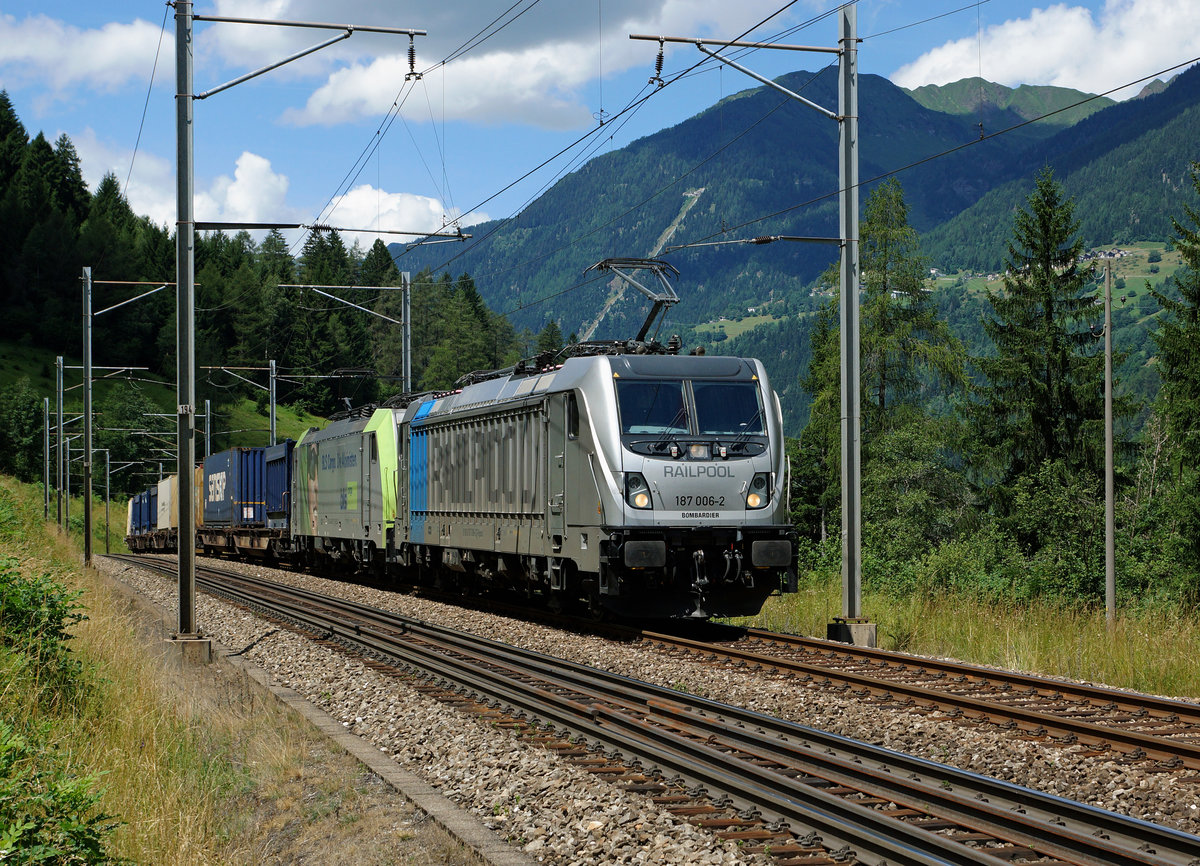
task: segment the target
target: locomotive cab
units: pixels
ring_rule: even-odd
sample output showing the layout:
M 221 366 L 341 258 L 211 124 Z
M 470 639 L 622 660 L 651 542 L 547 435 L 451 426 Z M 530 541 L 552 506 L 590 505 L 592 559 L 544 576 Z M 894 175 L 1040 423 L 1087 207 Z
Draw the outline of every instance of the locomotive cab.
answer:
M 791 573 L 795 558 L 795 532 L 787 522 L 786 473 L 776 400 L 759 362 L 732 357 L 624 356 L 611 359 L 619 453 L 613 464 L 621 520 L 611 527 L 598 588 L 606 606 L 640 615 L 708 617 L 757 614 L 766 596 L 781 587 L 781 578 Z

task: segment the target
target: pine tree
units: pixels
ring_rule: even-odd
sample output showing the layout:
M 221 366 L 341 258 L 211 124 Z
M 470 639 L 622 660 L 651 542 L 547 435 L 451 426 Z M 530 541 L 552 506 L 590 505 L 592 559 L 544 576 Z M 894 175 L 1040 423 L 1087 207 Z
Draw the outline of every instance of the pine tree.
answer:
M 948 385 L 960 385 L 965 379 L 965 356 L 961 345 L 938 315 L 925 285 L 926 261 L 920 251 L 920 239 L 908 222 L 908 210 L 900 183 L 892 177 L 871 193 L 866 202 L 860 227 L 860 258 L 863 298 L 861 309 L 861 363 L 864 442 L 902 425 L 916 407 L 927 382 L 937 379 Z
M 864 524 L 878 536 L 904 537 L 910 547 L 937 541 L 936 528 L 951 521 L 945 515 L 959 512 L 961 503 L 948 501 L 945 479 L 951 475 L 943 453 L 949 424 L 931 421 L 927 404 L 964 383 L 965 351 L 939 315 L 925 286 L 926 267 L 917 233 L 908 225 L 908 210 L 900 183 L 891 179 L 872 192 L 864 207 L 860 233 L 863 302 L 860 311 L 860 341 Z M 840 490 L 841 423 L 839 301 L 836 296 L 819 310 L 811 334 L 811 358 L 802 386 L 813 395 L 810 416 L 796 453 L 810 482 L 804 512 L 810 524 L 804 531 L 812 537 L 825 537 L 829 519 L 837 513 Z M 837 267 L 832 266 L 821 279 L 825 285 L 837 285 Z M 915 444 L 924 450 L 914 459 Z
M 1176 238 L 1174 244 L 1186 267 L 1176 272 L 1174 283 L 1180 295 L 1177 299 L 1151 287 L 1150 292 L 1167 312 L 1154 336 L 1158 351 L 1158 368 L 1162 383 L 1159 395 L 1159 412 L 1164 417 L 1172 462 L 1174 491 L 1172 513 L 1181 558 L 1191 570 L 1193 579 L 1192 595 L 1200 592 L 1200 533 L 1200 211 L 1185 205 L 1187 226 L 1172 218 Z M 1191 177 L 1194 188 L 1200 193 L 1200 163 L 1193 163 Z
M 89 212 L 91 196 L 82 175 L 80 159 L 70 138 L 64 133 L 56 140 L 53 150 L 54 159 L 51 180 L 51 197 L 54 204 L 58 209 L 71 217 L 76 226 L 81 225 Z
M 272 229 L 260 245 L 258 251 L 258 264 L 263 277 L 277 284 L 281 283 L 288 284 L 294 282 L 295 264 L 289 252 L 289 248 L 286 240 L 278 229 Z
M 996 349 L 996 356 L 975 359 L 986 380 L 971 411 L 977 440 L 990 447 L 1000 484 L 994 491 L 1002 495 L 1009 484 L 1048 461 L 1060 461 L 1072 469 L 1098 473 L 1102 465 L 1103 361 L 1087 323 L 1094 310 L 1094 299 L 1083 292 L 1089 279 L 1079 265 L 1082 246 L 1073 206 L 1048 168 L 1040 172 L 1026 208 L 1018 210 L 1008 250 L 1003 291 L 988 291 L 993 317 L 983 324 Z
M 560 327 L 556 321 L 551 319 L 544 327 L 537 337 L 537 344 L 536 349 L 539 354 L 546 352 L 557 352 L 563 348 L 563 338 Z
M 381 239 L 377 238 L 360 265 L 360 278 L 363 286 L 391 286 L 399 284 L 400 273 L 391 254 Z
M 0 193 L 7 189 L 20 167 L 28 140 L 28 135 L 24 126 L 17 115 L 6 90 L 0 90 Z
M 25 150 L 21 165 L 17 173 L 16 182 L 20 202 L 28 226 L 46 217 L 52 205 L 51 193 L 55 172 L 55 158 L 53 149 L 42 133 L 38 133 Z

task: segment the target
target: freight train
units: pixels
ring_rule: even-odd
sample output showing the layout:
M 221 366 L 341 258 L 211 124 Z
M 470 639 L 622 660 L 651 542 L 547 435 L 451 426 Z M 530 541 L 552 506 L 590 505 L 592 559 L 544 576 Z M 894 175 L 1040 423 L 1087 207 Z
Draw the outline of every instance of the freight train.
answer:
M 680 354 L 675 340 L 666 347 L 640 338 L 636 341 L 576 345 L 568 358 L 540 358 L 502 371 L 469 375 L 451 392 L 406 395 L 336 416 L 327 427 L 270 448 L 237 448 L 208 457 L 196 471 L 196 550 L 208 554 L 268 557 L 327 574 L 371 573 L 400 582 L 435 583 L 467 592 L 509 590 L 557 608 L 585 606 L 594 612 L 641 618 L 700 618 L 756 614 L 770 593 L 795 590 L 796 535 L 788 514 L 788 478 L 779 402 L 758 359 Z M 168 479 L 131 499 L 128 544 L 132 550 L 170 550 L 178 541 L 169 498 L 179 489 Z

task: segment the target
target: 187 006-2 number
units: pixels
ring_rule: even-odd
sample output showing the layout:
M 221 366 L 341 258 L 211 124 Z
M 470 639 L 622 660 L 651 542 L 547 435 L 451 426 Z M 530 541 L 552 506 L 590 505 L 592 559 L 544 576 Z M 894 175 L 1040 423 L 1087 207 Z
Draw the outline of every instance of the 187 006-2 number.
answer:
M 682 508 L 723 508 L 725 505 L 725 496 L 697 495 L 677 495 L 675 498 L 677 507 Z

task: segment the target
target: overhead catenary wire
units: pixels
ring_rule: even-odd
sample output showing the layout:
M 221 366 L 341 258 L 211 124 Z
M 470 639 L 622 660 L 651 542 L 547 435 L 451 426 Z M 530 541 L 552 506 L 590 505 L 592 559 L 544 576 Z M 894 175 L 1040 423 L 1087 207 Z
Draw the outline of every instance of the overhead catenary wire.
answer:
M 699 67 L 711 64 L 711 57 L 702 57 L 681 72 L 672 76 L 660 87 L 653 91 L 647 92 L 646 86 L 615 115 L 610 119 L 609 123 L 640 109 L 648 100 L 660 90 L 688 76 Z M 600 132 L 603 127 L 597 126 L 592 128 L 572 142 L 487 198 L 473 206 L 470 211 L 477 210 L 577 146 Z M 739 41 L 748 34 L 756 30 L 794 5 L 799 0 L 793 0 L 750 27 L 730 42 Z M 782 32 L 787 35 L 814 24 L 835 13 L 837 9 L 821 13 Z M 477 240 L 472 249 L 484 242 L 516 218 L 518 213 L 500 221 L 486 234 Z M 432 268 L 438 270 L 447 267 L 463 254 L 465 250 Z M 595 233 L 596 229 L 580 237 L 587 237 Z M 650 200 L 655 196 L 650 196 L 637 206 Z M 665 186 L 660 192 L 671 187 L 673 183 Z M 612 225 L 610 221 L 600 228 Z M 535 261 L 545 257 L 540 255 Z M 569 243 L 558 248 L 565 248 Z
M 984 136 L 913 161 L 904 165 L 860 181 L 858 187 L 862 187 L 888 178 L 928 163 L 951 155 L 1067 111 L 1141 83 L 1151 80 L 1178 69 L 1200 62 L 1200 55 L 1109 89 L 1101 93 L 1092 95 L 1073 103 L 1023 121 Z M 732 231 L 747 227 L 839 195 L 842 190 L 836 189 L 788 207 L 743 222 L 728 229 Z M 718 233 L 713 233 L 700 239 L 705 240 L 715 237 Z
M 160 30 L 159 38 L 149 83 L 133 151 L 130 158 L 130 164 L 122 191 L 123 196 L 127 195 L 132 173 L 138 152 L 148 110 L 163 39 L 165 32 L 170 6 L 165 4 L 163 21 Z
M 1196 57 L 1112 88 L 1102 93 L 1093 95 L 1081 100 L 970 141 L 914 161 L 902 166 L 859 181 L 858 187 L 862 187 L 951 155 L 1002 135 L 1008 134 L 1024 127 L 1143 82 L 1154 79 L 1175 70 L 1200 62 L 1200 57 Z M 703 236 L 694 242 L 674 246 L 672 252 L 708 241 L 715 237 L 747 227 L 835 197 L 841 193 L 841 189 L 836 189 L 788 207 L 722 229 Z M 576 284 L 538 300 L 519 305 L 505 312 L 506 316 L 583 287 L 589 284 L 585 282 Z M 551 255 L 610 225 L 611 221 L 559 247 L 546 255 Z M 626 211 L 622 217 L 649 201 L 651 196 Z M 704 160 L 711 160 L 715 153 Z M 540 256 L 530 262 L 546 257 Z
M 771 37 L 773 39 L 781 39 L 813 25 L 835 14 L 844 4 L 817 15 L 790 27 Z M 480 208 L 493 199 L 558 157 L 568 149 L 587 139 L 594 129 L 576 141 L 519 178 L 476 206 L 472 210 Z M 865 38 L 874 38 L 922 24 L 972 9 L 978 9 L 979 1 L 956 9 L 887 31 L 876 34 Z M 678 81 L 696 74 L 696 70 L 705 65 L 707 57 L 693 64 L 678 74 L 671 76 L 670 82 L 664 82 L 661 86 Z M 789 8 L 794 3 L 788 3 L 757 24 L 745 31 L 739 36 L 728 42 L 735 42 L 740 40 Z M 505 220 L 500 221 L 485 235 L 479 238 L 476 243 L 471 245 L 471 249 L 487 241 L 493 235 L 511 222 L 516 215 Z M 618 117 L 632 109 L 639 109 L 652 94 L 637 97 L 619 113 Z M 468 251 L 464 250 L 434 267 L 433 270 L 439 270 L 449 266 L 456 259 Z M 729 52 L 732 57 L 759 50 L 755 47 L 739 47 Z M 594 229 L 557 248 L 554 253 L 595 233 L 598 229 Z M 519 263 L 503 270 L 509 271 L 527 264 L 531 264 L 547 256 L 543 255 L 527 262 Z M 637 205 L 623 213 L 621 218 L 654 197 L 649 196 Z M 650 79 L 649 83 L 654 84 L 658 75 L 658 67 L 656 62 L 656 76 Z M 726 144 L 726 147 L 739 139 L 740 135 Z M 660 192 L 664 191 L 674 185 L 674 183 L 665 186 Z M 684 175 L 689 174 L 699 166 L 695 166 Z M 524 309 L 531 305 L 526 304 L 517 309 Z M 604 228 L 613 223 L 610 221 L 600 228 Z M 778 110 L 781 104 L 771 111 Z M 704 162 L 712 158 L 711 154 Z M 484 278 L 490 274 L 483 274 Z M 982 3 L 990 0 L 981 0 Z
M 320 221 L 327 220 L 336 208 L 336 203 L 355 183 L 371 157 L 377 150 L 401 111 L 417 80 L 422 80 L 425 75 L 476 48 L 508 26 L 538 4 L 541 0 L 531 0 L 525 8 L 498 27 L 494 26 L 521 3 L 515 3 L 443 59 L 416 73 L 407 76 L 391 106 L 358 157 L 318 212 Z M 303 241 L 308 233 L 304 233 L 290 248 L 293 252 Z
M 331 206 L 344 194 L 341 190 L 349 188 L 357 179 L 370 156 L 378 148 L 403 107 L 402 95 L 407 99 L 402 88 L 393 104 L 392 108 L 352 167 L 338 187 L 339 191 L 330 196 L 321 212 L 327 219 Z M 567 152 L 593 136 L 601 129 L 602 125 L 593 128 L 566 147 L 487 198 L 461 213 L 470 213 L 479 209 Z M 439 64 L 428 67 L 422 74 L 426 73 L 476 47 L 512 23 L 535 6 L 539 0 L 533 0 L 522 11 L 482 38 L 477 34 L 461 48 L 452 53 Z M 800 1 L 791 0 L 746 30 L 738 39 L 752 32 L 778 16 Z M 811 18 L 786 30 L 783 34 L 789 34 L 820 21 L 836 12 L 836 8 Z M 628 104 L 616 115 L 608 119 L 608 123 L 639 108 L 649 95 L 644 95 Z M 693 64 L 678 76 L 673 76 L 671 81 L 675 81 L 706 63 L 708 59 L 703 59 Z M 478 33 L 483 33 L 520 4 L 514 4 Z M 290 247 L 293 254 L 299 244 L 303 242 L 304 234 Z M 446 267 L 458 256 L 455 256 L 437 268 Z M 456 219 L 446 224 L 456 224 Z M 494 229 L 498 230 L 506 221 Z M 489 232 L 489 237 L 496 232 Z

